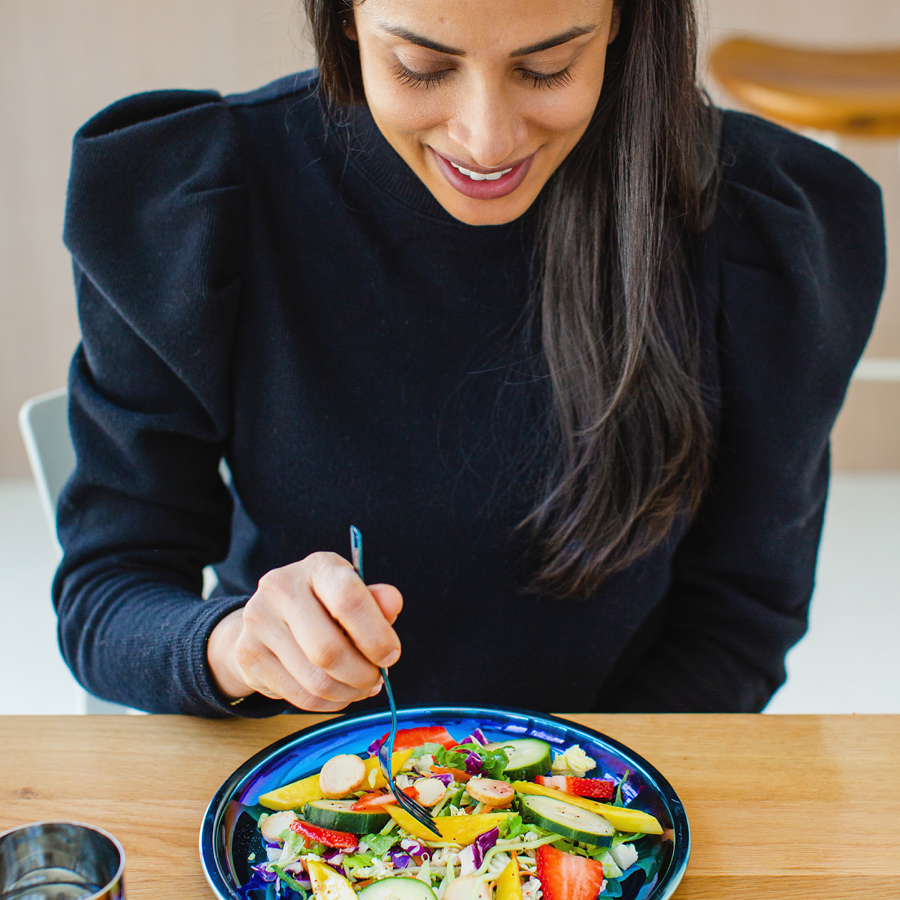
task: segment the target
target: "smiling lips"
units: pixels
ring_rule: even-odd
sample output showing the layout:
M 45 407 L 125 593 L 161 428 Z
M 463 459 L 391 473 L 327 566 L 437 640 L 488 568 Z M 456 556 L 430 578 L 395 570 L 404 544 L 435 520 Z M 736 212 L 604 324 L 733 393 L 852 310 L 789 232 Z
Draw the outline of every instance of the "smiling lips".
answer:
M 443 156 L 431 148 L 439 169 L 451 186 L 464 195 L 474 199 L 495 199 L 506 195 L 517 189 L 528 173 L 534 154 L 507 168 L 493 171 L 487 170 L 479 171 L 467 168 Z
M 512 167 L 501 171 L 486 173 L 479 173 L 465 168 L 456 164 L 451 161 L 451 165 L 463 174 L 467 176 L 474 181 L 482 181 L 486 180 L 490 181 L 497 180 L 512 171 Z

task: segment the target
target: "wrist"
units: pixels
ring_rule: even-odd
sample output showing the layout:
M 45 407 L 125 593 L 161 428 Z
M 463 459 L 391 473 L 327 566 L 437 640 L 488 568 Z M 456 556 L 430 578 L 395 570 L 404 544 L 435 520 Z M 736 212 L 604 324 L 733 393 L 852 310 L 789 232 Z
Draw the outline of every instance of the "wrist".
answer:
M 247 685 L 237 664 L 235 648 L 243 626 L 242 609 L 237 609 L 222 618 L 213 629 L 207 643 L 207 660 L 214 680 L 221 693 L 229 700 L 239 700 L 253 693 L 253 689 Z

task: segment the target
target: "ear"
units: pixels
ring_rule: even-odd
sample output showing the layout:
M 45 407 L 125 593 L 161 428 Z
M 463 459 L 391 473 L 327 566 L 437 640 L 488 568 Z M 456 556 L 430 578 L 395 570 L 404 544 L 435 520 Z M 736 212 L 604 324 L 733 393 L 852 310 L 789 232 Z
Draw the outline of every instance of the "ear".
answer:
M 358 41 L 358 34 L 355 21 L 355 10 L 351 8 L 344 11 L 340 17 L 341 28 L 345 37 L 353 41 Z
M 608 44 L 612 43 L 618 35 L 621 23 L 621 2 L 615 2 L 613 8 L 609 33 L 608 36 Z

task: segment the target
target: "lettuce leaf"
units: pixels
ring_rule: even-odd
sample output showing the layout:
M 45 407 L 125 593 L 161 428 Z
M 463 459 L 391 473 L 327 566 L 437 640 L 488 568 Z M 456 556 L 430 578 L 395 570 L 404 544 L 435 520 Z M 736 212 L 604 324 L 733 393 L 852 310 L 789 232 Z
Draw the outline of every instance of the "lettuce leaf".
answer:
M 523 823 L 522 817 L 518 814 L 514 814 L 501 821 L 499 825 L 501 837 L 506 840 L 513 840 L 526 832 L 530 828 Z
M 459 744 L 450 751 L 440 746 L 434 754 L 436 764 L 443 767 L 459 769 L 467 772 L 467 762 L 473 754 L 481 760 L 482 774 L 487 777 L 498 780 L 508 780 L 503 777 L 502 773 L 508 762 L 508 755 L 505 749 L 501 748 L 490 750 L 476 743 Z
M 426 755 L 432 755 L 437 759 L 438 751 L 444 751 L 445 748 L 442 745 L 434 743 L 425 743 L 413 751 L 409 759 L 414 760 Z
M 390 850 L 400 839 L 400 834 L 375 835 L 366 835 L 360 839 L 369 847 L 374 856 L 382 856 Z

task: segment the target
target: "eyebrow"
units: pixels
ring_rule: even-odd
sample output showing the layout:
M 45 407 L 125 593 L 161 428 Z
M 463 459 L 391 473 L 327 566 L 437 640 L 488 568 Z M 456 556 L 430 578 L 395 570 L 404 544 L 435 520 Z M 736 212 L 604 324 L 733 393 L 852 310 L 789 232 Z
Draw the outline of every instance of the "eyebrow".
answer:
M 416 33 L 400 25 L 391 25 L 379 23 L 379 27 L 384 31 L 418 46 L 444 54 L 462 57 L 467 55 L 465 51 L 446 46 Z M 531 45 L 511 51 L 510 57 L 517 57 L 531 55 L 566 43 L 576 38 L 596 30 L 596 26 L 574 26 L 564 32 Z

